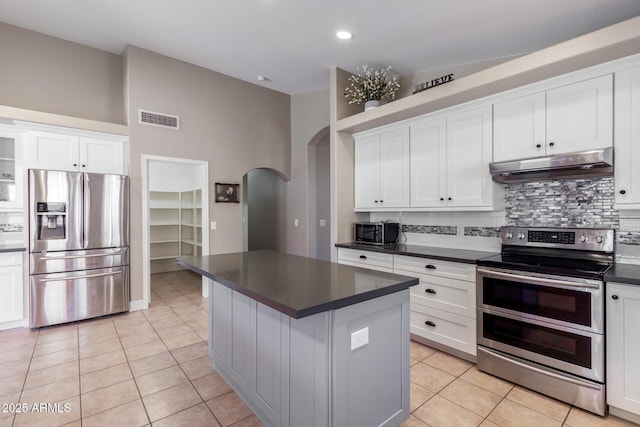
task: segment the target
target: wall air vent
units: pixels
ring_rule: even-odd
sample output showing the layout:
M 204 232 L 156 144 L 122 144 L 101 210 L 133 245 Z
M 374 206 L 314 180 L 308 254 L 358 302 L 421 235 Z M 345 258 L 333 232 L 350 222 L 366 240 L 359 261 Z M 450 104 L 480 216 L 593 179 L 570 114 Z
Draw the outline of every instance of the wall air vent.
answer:
M 139 109 L 138 112 L 139 124 L 143 124 L 157 126 L 179 130 L 179 116 L 172 115 L 145 110 Z

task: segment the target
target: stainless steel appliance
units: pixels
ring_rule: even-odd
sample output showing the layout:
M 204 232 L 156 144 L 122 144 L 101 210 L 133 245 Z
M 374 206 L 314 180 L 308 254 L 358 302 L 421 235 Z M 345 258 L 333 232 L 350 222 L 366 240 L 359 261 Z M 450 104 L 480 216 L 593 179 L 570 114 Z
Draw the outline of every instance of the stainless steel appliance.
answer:
M 477 324 L 478 342 L 477 363 L 479 369 L 601 415 L 605 415 L 604 318 L 604 274 L 614 261 L 614 230 L 606 229 L 530 228 L 502 227 L 500 233 L 502 248 L 501 254 L 480 260 L 477 272 Z
M 396 244 L 398 238 L 400 227 L 399 223 L 391 222 L 361 222 L 354 224 L 354 242 L 377 245 Z
M 30 327 L 34 328 L 90 318 L 129 310 L 129 182 L 127 176 L 43 170 L 29 170 L 29 222 L 30 320 Z

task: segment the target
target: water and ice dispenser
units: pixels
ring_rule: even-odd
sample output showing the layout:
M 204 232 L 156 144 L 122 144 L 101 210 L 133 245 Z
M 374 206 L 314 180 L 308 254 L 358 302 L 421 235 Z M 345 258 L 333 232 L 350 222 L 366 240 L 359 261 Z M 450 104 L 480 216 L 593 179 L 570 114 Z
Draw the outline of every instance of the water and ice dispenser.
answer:
M 64 239 L 66 238 L 67 220 L 66 203 L 60 202 L 36 202 L 37 213 L 37 240 L 45 240 Z

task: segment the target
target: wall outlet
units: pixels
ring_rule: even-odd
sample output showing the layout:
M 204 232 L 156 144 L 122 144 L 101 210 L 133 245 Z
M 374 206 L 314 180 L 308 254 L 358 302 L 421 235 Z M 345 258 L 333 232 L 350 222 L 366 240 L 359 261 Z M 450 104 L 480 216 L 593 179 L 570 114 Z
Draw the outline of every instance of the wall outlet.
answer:
M 217 222 L 215 221 L 211 221 L 211 230 L 216 230 L 217 228 Z
M 359 348 L 368 344 L 369 342 L 369 328 L 367 327 L 360 330 L 351 333 L 351 352 Z
M 295 218 L 294 221 L 294 226 L 297 227 L 299 226 L 299 222 L 298 218 Z
M 319 222 L 319 226 L 321 227 L 325 227 L 326 225 L 326 220 L 324 219 L 320 219 Z

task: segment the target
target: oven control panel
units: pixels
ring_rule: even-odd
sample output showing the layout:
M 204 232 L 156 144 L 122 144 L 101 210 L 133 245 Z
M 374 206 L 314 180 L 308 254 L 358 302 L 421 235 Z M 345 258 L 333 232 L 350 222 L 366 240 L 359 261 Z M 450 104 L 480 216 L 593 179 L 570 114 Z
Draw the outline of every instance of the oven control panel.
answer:
M 602 252 L 613 252 L 614 236 L 614 229 L 586 228 L 556 228 L 522 227 L 506 226 L 500 228 L 500 237 L 502 245 L 556 248 L 597 251 Z

